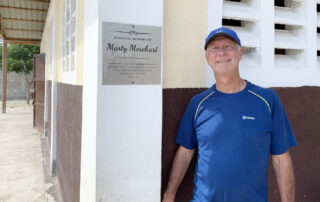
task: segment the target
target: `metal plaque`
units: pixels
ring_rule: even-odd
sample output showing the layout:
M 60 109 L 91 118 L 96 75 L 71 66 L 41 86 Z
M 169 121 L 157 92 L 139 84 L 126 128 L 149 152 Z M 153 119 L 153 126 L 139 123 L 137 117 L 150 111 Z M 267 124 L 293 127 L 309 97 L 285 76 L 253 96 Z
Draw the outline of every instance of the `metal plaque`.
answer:
M 103 66 L 103 76 L 102 81 L 103 85 L 126 85 L 149 84 L 161 84 L 161 27 L 128 24 L 105 22 L 103 22 L 103 34 L 102 38 L 103 44 L 103 58 L 102 62 Z

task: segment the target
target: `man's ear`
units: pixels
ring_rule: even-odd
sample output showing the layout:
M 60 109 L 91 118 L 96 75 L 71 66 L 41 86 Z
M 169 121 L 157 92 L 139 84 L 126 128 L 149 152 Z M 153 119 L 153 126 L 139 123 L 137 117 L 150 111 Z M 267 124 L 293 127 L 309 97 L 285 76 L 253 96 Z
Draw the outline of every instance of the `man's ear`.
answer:
M 244 47 L 240 47 L 240 52 L 241 58 L 244 52 Z

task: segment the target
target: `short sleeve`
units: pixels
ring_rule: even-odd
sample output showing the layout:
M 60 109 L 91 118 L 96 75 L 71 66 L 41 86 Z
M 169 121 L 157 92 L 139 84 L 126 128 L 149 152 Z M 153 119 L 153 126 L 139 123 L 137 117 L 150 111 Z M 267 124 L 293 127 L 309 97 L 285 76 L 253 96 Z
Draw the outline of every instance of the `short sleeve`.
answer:
M 178 132 L 176 139 L 176 143 L 188 149 L 195 149 L 197 145 L 197 141 L 193 125 L 195 112 L 196 111 L 195 107 L 194 100 L 191 100 L 186 110 L 185 111 L 183 116 L 180 122 L 180 124 Z
M 273 155 L 277 155 L 287 152 L 290 147 L 298 145 L 294 135 L 288 119 L 284 109 L 282 105 L 278 96 L 274 93 L 273 103 L 272 118 L 272 126 L 271 147 L 271 154 Z

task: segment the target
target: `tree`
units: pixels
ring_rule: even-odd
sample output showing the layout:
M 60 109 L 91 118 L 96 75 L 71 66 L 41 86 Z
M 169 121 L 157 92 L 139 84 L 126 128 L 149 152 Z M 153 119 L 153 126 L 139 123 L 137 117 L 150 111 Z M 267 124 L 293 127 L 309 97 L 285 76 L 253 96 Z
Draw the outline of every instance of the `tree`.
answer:
M 13 44 L 9 44 L 8 47 L 8 54 L 7 64 L 8 72 L 15 72 L 19 76 L 25 80 L 27 84 L 27 102 L 29 105 L 30 95 L 30 90 L 33 83 L 33 75 L 29 75 L 32 73 L 33 69 L 33 55 L 36 54 L 40 53 L 40 48 L 39 46 L 31 45 Z M 2 46 L 1 49 L 1 53 L 0 51 L 1 57 L 0 56 L 1 63 L 1 70 L 2 68 Z

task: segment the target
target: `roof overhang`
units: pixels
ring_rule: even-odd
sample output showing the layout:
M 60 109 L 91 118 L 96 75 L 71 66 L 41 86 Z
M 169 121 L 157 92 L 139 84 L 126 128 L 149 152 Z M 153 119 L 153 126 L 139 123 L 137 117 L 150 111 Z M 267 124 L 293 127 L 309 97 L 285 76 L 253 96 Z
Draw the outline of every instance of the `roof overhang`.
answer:
M 46 17 L 50 2 L 50 0 L 0 0 L 0 36 L 4 41 L 8 43 L 31 44 L 40 44 L 45 23 Z

